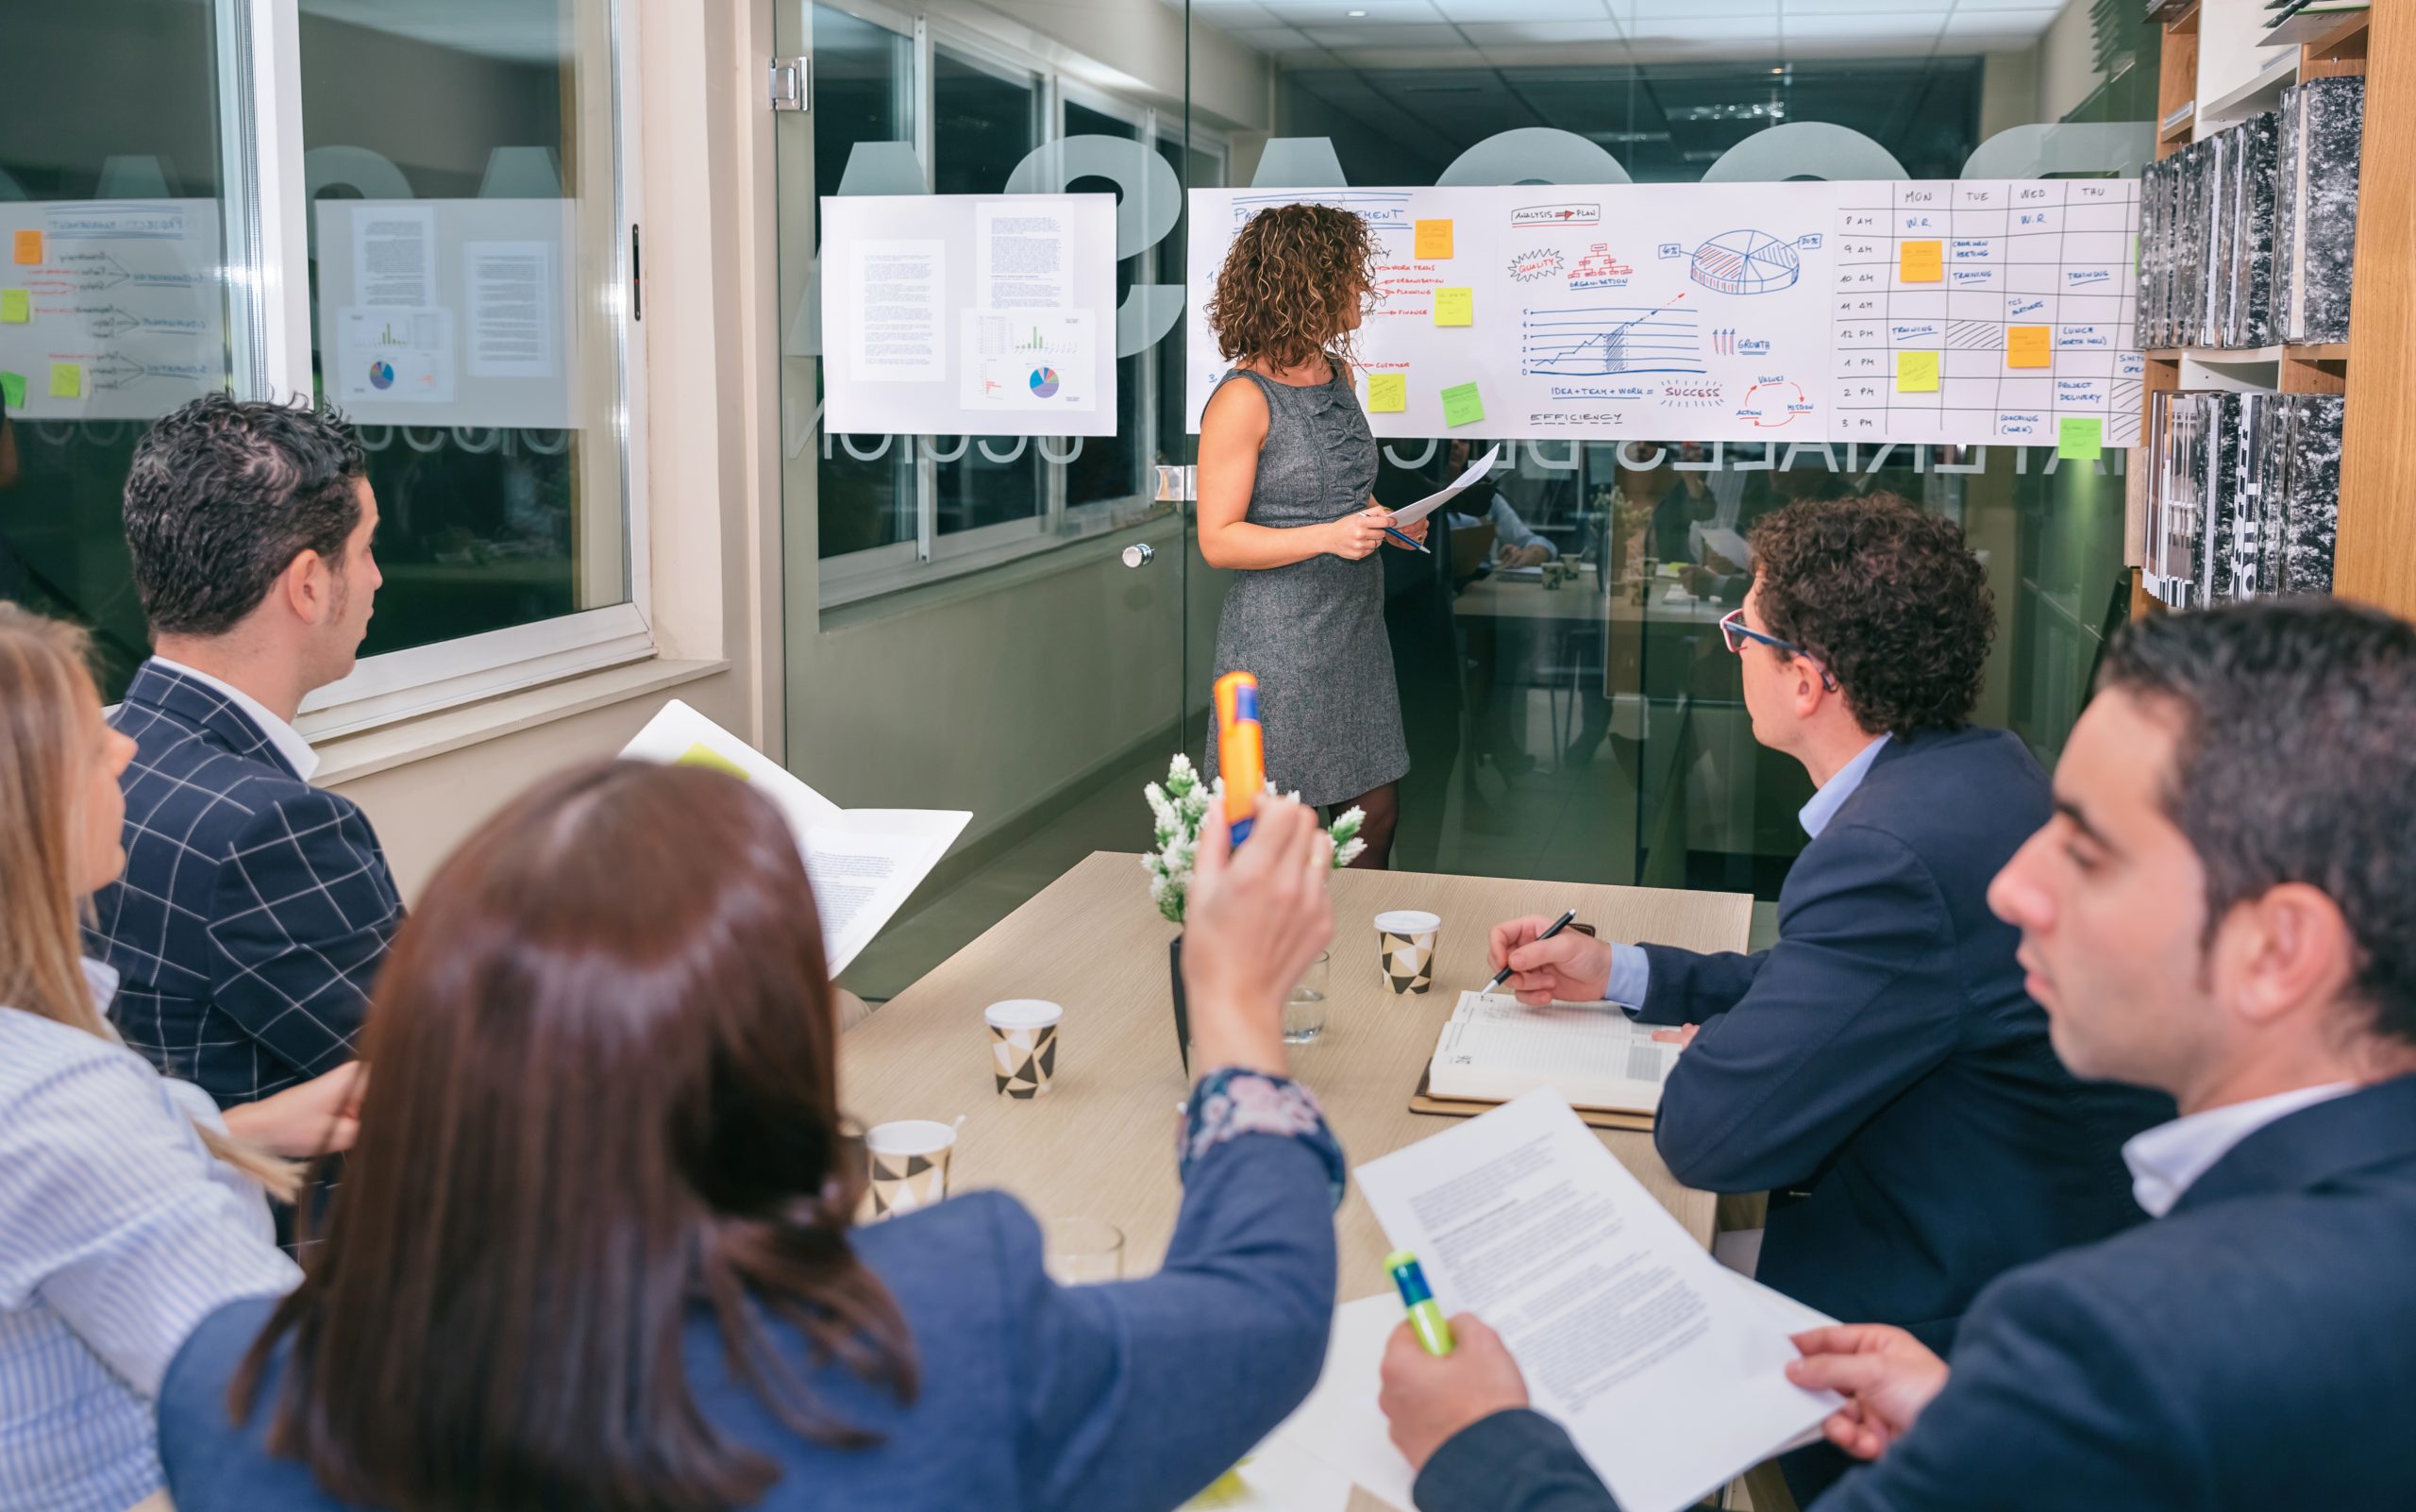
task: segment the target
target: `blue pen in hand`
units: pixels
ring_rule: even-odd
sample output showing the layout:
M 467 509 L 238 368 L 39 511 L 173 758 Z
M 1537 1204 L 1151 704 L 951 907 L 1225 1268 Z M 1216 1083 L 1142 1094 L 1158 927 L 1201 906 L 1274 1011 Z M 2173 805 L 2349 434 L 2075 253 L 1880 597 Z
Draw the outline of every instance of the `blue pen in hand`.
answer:
M 1426 554 L 1432 554 L 1423 544 L 1395 528 L 1385 527 L 1385 533 L 1411 548 Z

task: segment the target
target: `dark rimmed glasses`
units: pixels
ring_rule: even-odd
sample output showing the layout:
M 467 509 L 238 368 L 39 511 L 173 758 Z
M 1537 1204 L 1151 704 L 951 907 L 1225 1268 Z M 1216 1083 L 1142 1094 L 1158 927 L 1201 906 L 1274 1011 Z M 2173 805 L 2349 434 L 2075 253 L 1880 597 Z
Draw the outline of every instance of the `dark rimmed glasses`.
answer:
M 1796 644 L 1752 629 L 1743 622 L 1744 608 L 1740 606 L 1718 621 L 1727 649 L 1732 653 L 1741 655 L 1746 641 L 1758 642 L 1792 655 L 1803 657 L 1820 669 L 1824 687 L 1835 691 L 1838 685 L 1820 659 Z

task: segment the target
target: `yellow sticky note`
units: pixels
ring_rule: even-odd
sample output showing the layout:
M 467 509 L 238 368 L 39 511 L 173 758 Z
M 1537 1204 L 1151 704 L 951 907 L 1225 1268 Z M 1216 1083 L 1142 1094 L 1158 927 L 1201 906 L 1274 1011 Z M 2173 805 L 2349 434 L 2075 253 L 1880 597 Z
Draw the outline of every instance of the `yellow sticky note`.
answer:
M 2051 328 L 2043 326 L 2014 326 L 2007 329 L 2007 366 L 2014 368 L 2045 368 L 2051 366 Z
M 56 398 L 76 398 L 82 395 L 82 375 L 80 365 L 73 363 L 52 363 L 49 372 L 49 396 Z
M 1445 287 L 1434 290 L 1432 322 L 1437 327 L 1470 327 L 1473 322 L 1473 290 L 1469 287 Z
M 1905 282 L 1943 282 L 1943 241 L 1909 241 L 1900 244 L 1900 280 Z
M 1902 350 L 1897 353 L 1896 388 L 1899 393 L 1935 393 L 1939 389 L 1939 354 L 1934 351 Z
M 2066 416 L 2059 420 L 2058 456 L 2060 460 L 2095 461 L 2100 458 L 2103 448 L 2103 422 L 2101 418 Z
M 1453 220 L 1448 219 L 1419 219 L 1416 221 L 1414 256 L 1420 260 L 1447 260 L 1453 257 Z
M 23 375 L 12 372 L 0 371 L 0 401 L 5 401 L 6 408 L 10 411 L 22 410 L 25 406 L 26 395 L 26 380 Z
M 21 229 L 14 232 L 13 248 L 13 261 L 19 265 L 39 265 L 43 260 L 43 233 L 38 229 Z
M 1404 412 L 1406 409 L 1406 375 L 1402 373 L 1369 373 L 1368 378 L 1367 410 L 1372 413 Z
M 676 759 L 674 764 L 702 767 L 721 772 L 744 781 L 749 780 L 746 768 L 700 741 L 692 745 Z
M 1485 419 L 1485 411 L 1478 386 L 1474 381 L 1442 389 L 1440 395 L 1446 425 L 1452 428 Z
M 0 290 L 0 323 L 24 324 L 30 320 L 29 292 L 21 289 Z

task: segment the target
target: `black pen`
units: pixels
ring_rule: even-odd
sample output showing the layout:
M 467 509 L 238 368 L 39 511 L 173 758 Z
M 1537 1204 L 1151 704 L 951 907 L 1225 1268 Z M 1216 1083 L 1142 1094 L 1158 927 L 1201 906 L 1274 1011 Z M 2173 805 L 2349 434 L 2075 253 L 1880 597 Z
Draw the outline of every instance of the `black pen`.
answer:
M 1538 934 L 1533 943 L 1539 943 L 1554 936 L 1574 920 L 1576 911 L 1572 908 L 1566 912 L 1545 931 Z M 1485 991 L 1489 993 L 1502 984 L 1512 973 L 1512 968 L 1505 962 L 1505 966 L 1493 977 Z

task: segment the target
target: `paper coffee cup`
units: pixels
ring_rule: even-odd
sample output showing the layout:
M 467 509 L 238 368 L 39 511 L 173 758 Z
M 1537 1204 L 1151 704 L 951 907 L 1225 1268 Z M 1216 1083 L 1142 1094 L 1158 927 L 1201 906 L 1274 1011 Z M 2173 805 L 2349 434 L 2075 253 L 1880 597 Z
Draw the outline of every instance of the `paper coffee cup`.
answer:
M 900 1120 L 875 1125 L 864 1137 L 870 1164 L 870 1201 L 875 1217 L 919 1208 L 940 1201 L 947 1194 L 948 1164 L 956 1137 L 955 1125 L 930 1120 Z
M 1434 958 L 1441 922 L 1439 916 L 1429 912 L 1403 910 L 1378 914 L 1374 921 L 1379 936 L 1380 968 L 1384 983 L 1394 994 L 1425 993 L 1433 983 Z
M 1027 1100 L 1046 1095 L 1051 1087 L 1062 1006 L 1041 1000 L 1015 1000 L 991 1004 L 983 1014 L 992 1038 L 993 1066 L 998 1094 Z

